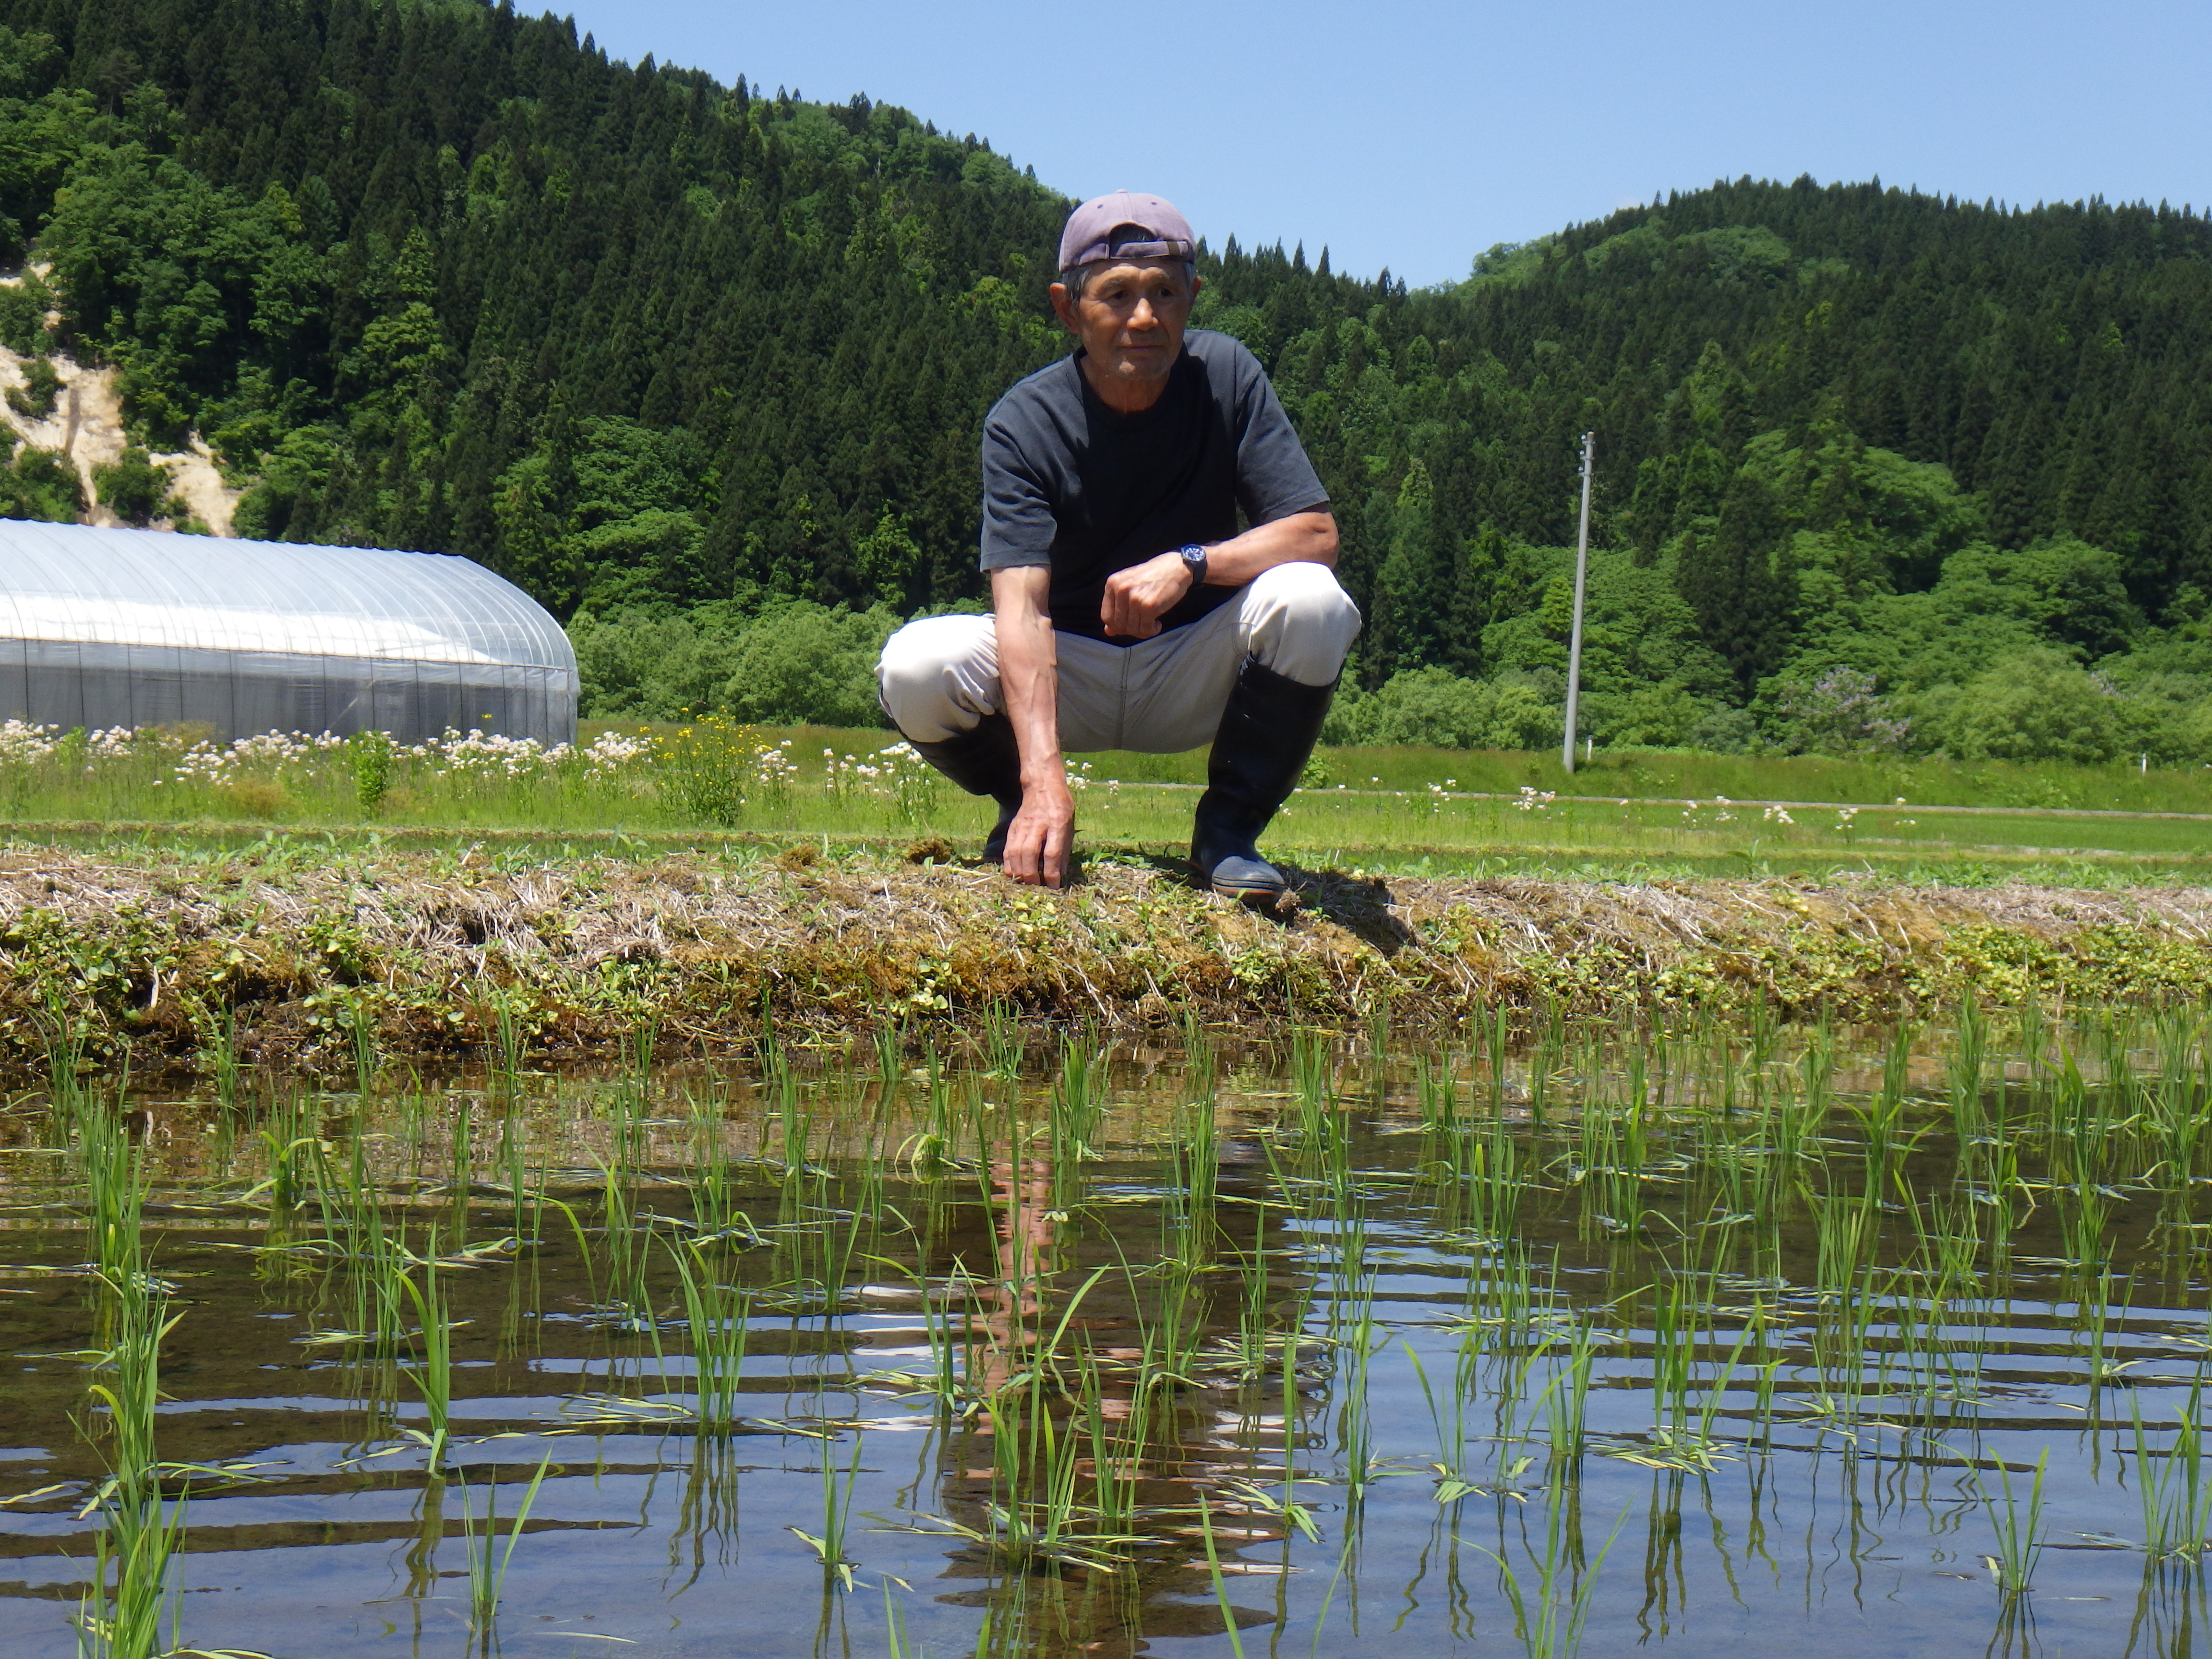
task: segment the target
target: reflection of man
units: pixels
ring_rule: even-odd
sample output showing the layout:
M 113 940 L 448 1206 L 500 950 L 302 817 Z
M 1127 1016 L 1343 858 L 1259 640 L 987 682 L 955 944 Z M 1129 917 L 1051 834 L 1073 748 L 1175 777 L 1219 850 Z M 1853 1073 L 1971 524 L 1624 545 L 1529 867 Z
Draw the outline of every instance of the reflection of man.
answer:
M 1080 1170 L 1036 1156 L 1012 1125 L 1007 1139 L 978 1148 L 991 1170 L 989 1209 L 958 1211 L 957 1232 L 939 1238 L 956 1269 L 971 1265 L 974 1225 L 991 1226 L 994 1273 L 973 1286 L 963 1376 L 969 1396 L 993 1404 L 948 1419 L 940 1450 L 939 1512 L 980 1532 L 1009 1534 L 1008 1511 L 1033 1524 L 1045 1489 L 1083 1517 L 1070 1531 L 1118 1532 L 1108 1516 L 1177 1505 L 1186 1515 L 1196 1491 L 1208 1494 L 1226 1571 L 1243 1546 L 1281 1539 L 1286 1528 L 1224 1486 L 1233 1480 L 1277 1486 L 1289 1448 L 1302 1439 L 1301 1419 L 1257 1417 L 1277 1401 L 1272 1370 L 1255 1394 L 1223 1395 L 1178 1386 L 1148 1367 L 1147 1330 L 1169 1333 L 1170 1349 L 1214 1357 L 1218 1342 L 1265 1334 L 1239 1304 L 1248 1286 L 1267 1291 L 1267 1328 L 1297 1334 L 1312 1279 L 1270 1278 L 1291 1242 L 1280 1209 L 1267 1203 L 1267 1164 L 1249 1145 L 1222 1147 L 1220 1194 L 1251 1204 L 1234 1210 L 1240 1237 L 1213 1207 L 1127 1213 L 1094 1227 L 1068 1216 L 1081 1206 Z M 996 1579 L 982 1590 L 939 1595 L 939 1602 L 992 1609 L 992 1628 L 1006 1635 L 994 1652 L 1125 1656 L 1151 1651 L 1145 1638 L 1215 1633 L 1216 1603 L 1195 1544 L 1163 1534 L 1158 1540 L 1188 1552 L 1179 1569 L 1147 1549 L 1138 1559 L 1146 1570 L 1066 1578 L 1015 1565 L 1020 1550 L 956 1550 L 944 1577 Z M 1164 1281 L 1134 1263 L 1153 1225 L 1182 1271 Z M 1081 1402 L 1073 1407 L 1053 1375 L 1062 1367 L 1084 1377 Z M 1267 1611 L 1238 1607 L 1230 1613 L 1245 1628 L 1274 1621 Z M 1224 1409 L 1254 1413 L 1229 1431 Z M 1185 1600 L 1194 1590 L 1210 1599 L 1202 1607 Z M 1204 1268 L 1234 1264 L 1231 1276 Z
M 984 852 L 1019 880 L 1059 886 L 1066 872 L 1074 814 L 1062 753 L 1118 748 L 1165 753 L 1212 742 L 1207 787 L 1195 810 L 1193 870 L 1224 896 L 1271 902 L 1286 884 L 1257 852 L 1256 839 L 1292 789 L 1310 753 L 1360 618 L 1332 574 L 1338 538 L 1324 492 L 1257 361 L 1232 337 L 1186 327 L 1198 289 L 1194 236 L 1181 213 L 1160 198 L 1123 191 L 1085 204 L 1066 222 L 1052 303 L 1079 349 L 1018 383 L 993 409 L 984 431 L 982 567 L 991 573 L 994 617 L 920 619 L 890 638 L 878 669 L 885 711 L 924 757 L 969 793 L 994 796 L 1002 811 Z

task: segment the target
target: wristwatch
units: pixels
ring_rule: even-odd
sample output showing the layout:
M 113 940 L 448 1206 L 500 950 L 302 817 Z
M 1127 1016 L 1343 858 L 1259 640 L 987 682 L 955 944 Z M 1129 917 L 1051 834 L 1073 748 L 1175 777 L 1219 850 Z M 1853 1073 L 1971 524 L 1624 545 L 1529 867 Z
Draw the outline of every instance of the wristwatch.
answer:
M 1185 545 L 1178 550 L 1186 569 L 1190 575 L 1193 587 L 1206 585 L 1208 578 L 1208 551 L 1204 546 L 1194 544 Z

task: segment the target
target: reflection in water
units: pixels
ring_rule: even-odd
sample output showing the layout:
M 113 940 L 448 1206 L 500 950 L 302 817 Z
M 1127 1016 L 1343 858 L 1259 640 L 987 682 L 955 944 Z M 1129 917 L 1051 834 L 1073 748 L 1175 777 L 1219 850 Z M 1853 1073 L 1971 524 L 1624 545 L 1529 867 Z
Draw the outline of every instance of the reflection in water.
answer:
M 2207 1249 L 2204 1036 L 2193 1015 L 2008 1016 L 1854 1036 L 1776 1026 L 1546 1033 L 1521 1050 L 1486 1022 L 1459 1048 L 1297 1040 L 1277 1055 L 1218 1054 L 1205 1042 L 1107 1056 L 1081 1041 L 1023 1066 L 1000 1027 L 988 1069 L 914 1065 L 889 1036 L 872 1060 L 584 1079 L 520 1074 L 329 1095 L 131 1101 L 146 1186 L 118 1185 L 113 1101 L 75 1087 L 0 1114 L 9 1447 L 0 1448 L 0 1643 L 10 1656 L 69 1656 L 118 1459 L 186 1504 L 184 1553 L 150 1581 L 191 1644 L 321 1655 L 453 1653 L 472 1640 L 510 1653 L 1122 1655 L 1160 1650 L 1353 1654 L 1378 1638 L 1424 1652 L 1949 1652 L 2190 1655 L 2198 1644 L 2212 1492 L 2201 1468 Z M 130 1310 L 174 1313 L 146 1422 L 105 1414 Z M 140 1254 L 115 1254 L 135 1205 L 144 1211 Z M 509 1563 L 491 1620 L 483 1561 Z

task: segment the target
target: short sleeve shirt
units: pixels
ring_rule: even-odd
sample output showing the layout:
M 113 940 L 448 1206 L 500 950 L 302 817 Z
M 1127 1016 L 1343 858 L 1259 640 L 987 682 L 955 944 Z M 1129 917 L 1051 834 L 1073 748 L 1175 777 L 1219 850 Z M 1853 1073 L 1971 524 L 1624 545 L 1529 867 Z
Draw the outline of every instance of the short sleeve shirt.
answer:
M 1132 415 L 1115 412 L 1097 398 L 1082 373 L 1079 351 L 1028 376 L 1003 396 L 987 417 L 982 444 L 981 568 L 1050 567 L 1049 609 L 1055 629 L 1106 640 L 1100 615 L 1105 583 L 1112 574 L 1187 544 L 1218 543 L 1238 533 L 1238 512 L 1253 526 L 1326 505 L 1328 497 L 1258 360 L 1234 337 L 1196 329 L 1188 332 L 1166 390 L 1150 408 Z M 1236 597 L 1236 589 L 1209 585 L 1195 588 L 1160 619 L 1163 629 L 1185 625 Z

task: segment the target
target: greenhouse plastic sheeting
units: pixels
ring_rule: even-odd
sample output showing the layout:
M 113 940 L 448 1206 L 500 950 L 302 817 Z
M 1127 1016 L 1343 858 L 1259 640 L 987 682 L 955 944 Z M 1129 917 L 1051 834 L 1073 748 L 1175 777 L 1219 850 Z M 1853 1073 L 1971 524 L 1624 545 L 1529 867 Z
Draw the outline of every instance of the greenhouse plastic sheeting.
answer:
M 399 551 L 277 544 L 0 520 L 0 718 L 88 729 L 197 723 L 224 738 L 271 731 L 343 734 L 375 728 L 408 744 L 471 728 L 551 744 L 574 740 L 577 694 L 576 659 L 558 622 L 519 588 L 465 557 Z

